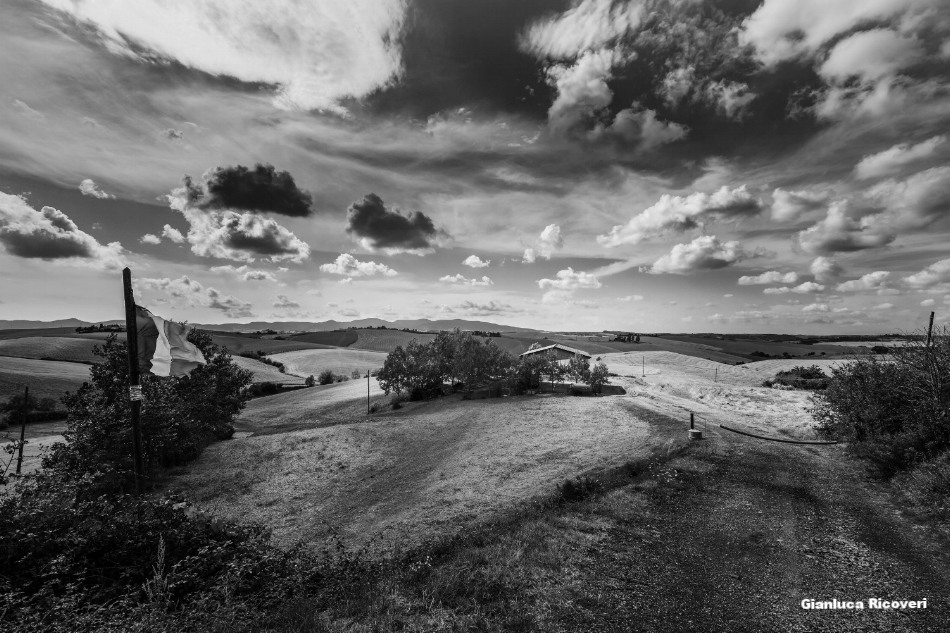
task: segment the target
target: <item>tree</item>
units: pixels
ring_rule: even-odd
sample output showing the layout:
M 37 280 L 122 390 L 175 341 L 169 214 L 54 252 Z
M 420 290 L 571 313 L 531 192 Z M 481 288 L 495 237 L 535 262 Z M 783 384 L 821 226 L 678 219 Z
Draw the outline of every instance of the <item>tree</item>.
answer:
M 594 393 L 601 393 L 604 384 L 609 384 L 609 373 L 606 364 L 602 362 L 598 362 L 590 371 L 588 381 Z
M 187 338 L 204 353 L 207 364 L 199 366 L 186 375 L 173 377 L 141 376 L 143 397 L 140 420 L 143 442 L 143 456 L 147 472 L 161 466 L 168 466 L 193 459 L 213 440 L 231 437 L 233 419 L 246 405 L 252 373 L 234 364 L 227 350 L 213 343 L 209 333 L 193 329 Z M 91 379 L 74 392 L 67 392 L 61 399 L 67 410 L 66 443 L 56 444 L 43 461 L 43 467 L 67 480 L 78 481 L 89 476 L 105 489 L 128 490 L 133 485 L 127 347 L 112 334 L 102 347 L 97 346 L 93 352 L 103 360 L 90 368 Z
M 314 386 L 315 382 L 315 379 L 313 375 L 309 375 L 305 380 L 305 385 L 306 387 L 310 387 Z
M 581 354 L 574 354 L 567 366 L 566 375 L 571 378 L 572 382 L 588 383 L 590 375 L 590 366 L 589 359 L 585 356 Z
M 355 380 L 360 379 L 362 376 L 361 370 L 354 368 L 351 373 L 351 378 Z
M 327 385 L 332 384 L 335 380 L 335 376 L 332 370 L 327 369 L 320 372 L 318 377 L 318 381 L 320 385 Z

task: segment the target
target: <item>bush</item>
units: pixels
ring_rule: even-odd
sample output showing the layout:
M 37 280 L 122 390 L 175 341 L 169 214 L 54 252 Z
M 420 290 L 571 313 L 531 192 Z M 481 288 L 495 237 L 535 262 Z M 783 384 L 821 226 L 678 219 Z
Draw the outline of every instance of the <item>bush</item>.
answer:
M 318 381 L 320 385 L 327 385 L 332 384 L 335 380 L 335 376 L 331 370 L 324 370 L 319 373 Z
M 353 369 L 351 373 L 351 377 L 353 380 L 357 380 L 363 377 L 359 369 Z
M 0 497 L 0 570 L 0 610 L 5 630 L 75 631 L 80 630 L 130 630 L 148 620 L 181 618 L 193 630 L 211 630 L 200 623 L 236 603 L 247 617 L 280 602 L 286 592 L 295 592 L 310 582 L 298 568 L 294 554 L 284 553 L 267 544 L 268 534 L 259 527 L 226 523 L 197 512 L 182 503 L 114 495 L 87 497 L 81 485 L 50 476 L 32 476 L 20 481 L 14 490 Z
M 822 433 L 848 442 L 851 450 L 868 460 L 883 475 L 888 476 L 917 463 L 936 457 L 950 447 L 950 334 L 945 328 L 928 348 L 921 340 L 889 355 L 889 360 L 881 360 L 876 356 L 865 356 L 834 368 L 828 389 L 816 396 L 813 412 Z
M 775 377 L 765 380 L 761 385 L 765 387 L 773 387 L 777 385 L 794 389 L 815 390 L 822 390 L 827 388 L 831 380 L 820 367 L 814 365 L 810 367 L 796 366 L 790 370 L 778 372 Z
M 193 329 L 188 337 L 204 354 L 208 362 L 179 377 L 142 376 L 143 399 L 140 416 L 146 472 L 193 459 L 212 441 L 229 437 L 233 432 L 232 420 L 245 406 L 252 374 L 234 364 L 227 350 L 212 343 L 210 334 Z M 102 347 L 97 346 L 93 352 L 104 360 L 90 368 L 91 382 L 84 383 L 76 392 L 67 392 L 62 399 L 67 411 L 66 443 L 55 444 L 43 461 L 43 466 L 69 482 L 90 478 L 103 488 L 116 491 L 129 490 L 133 487 L 128 369 L 126 346 L 112 334 Z
M 306 387 L 310 387 L 314 386 L 315 382 L 315 379 L 313 375 L 309 375 L 305 380 L 305 383 L 304 383 Z

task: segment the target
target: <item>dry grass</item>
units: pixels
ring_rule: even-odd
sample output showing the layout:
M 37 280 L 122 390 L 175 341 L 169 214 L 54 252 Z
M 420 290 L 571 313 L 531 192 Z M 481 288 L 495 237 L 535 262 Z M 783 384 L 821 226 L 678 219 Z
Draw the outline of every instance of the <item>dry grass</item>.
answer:
M 312 349 L 286 352 L 269 355 L 271 359 L 283 363 L 288 372 L 302 376 L 314 375 L 318 376 L 321 371 L 329 369 L 337 375 L 349 376 L 354 369 L 358 370 L 364 375 L 367 370 L 381 368 L 386 358 L 386 353 L 357 349 L 348 348 L 344 349 Z
M 422 343 L 427 343 L 435 338 L 436 334 L 406 332 L 395 330 L 357 329 L 358 340 L 350 345 L 348 349 L 358 349 L 389 353 L 399 346 L 404 346 L 414 339 Z
M 39 398 L 51 398 L 58 399 L 66 390 L 75 390 L 84 382 L 89 380 L 89 367 L 83 364 L 58 361 L 49 361 L 4 357 L 0 357 L 0 399 L 5 399 L 14 394 L 22 394 L 24 386 L 29 386 L 31 394 Z
M 400 412 L 365 416 L 365 395 L 349 383 L 313 394 L 314 389 L 254 401 L 246 414 L 260 432 L 269 427 L 297 427 L 303 422 L 319 426 L 332 406 L 349 413 L 351 423 L 235 440 L 210 447 L 197 462 L 177 471 L 168 484 L 185 490 L 216 513 L 258 521 L 272 527 L 276 541 L 282 545 L 322 543 L 331 525 L 338 527 L 348 543 L 364 543 L 378 534 L 387 542 L 410 543 L 453 534 L 465 526 L 552 489 L 559 481 L 596 467 L 619 463 L 648 451 L 648 426 L 622 398 L 521 397 L 465 402 L 452 398 L 426 403 L 409 403 Z

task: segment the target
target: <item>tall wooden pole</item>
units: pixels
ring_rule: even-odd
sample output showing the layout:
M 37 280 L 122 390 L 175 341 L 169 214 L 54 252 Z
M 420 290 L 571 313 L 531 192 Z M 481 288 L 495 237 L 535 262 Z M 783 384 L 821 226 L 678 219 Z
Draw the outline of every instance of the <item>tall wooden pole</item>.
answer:
M 23 452 L 25 436 L 25 427 L 27 419 L 29 395 L 29 389 L 26 385 L 24 392 L 24 400 L 21 409 L 21 427 L 20 440 L 18 448 L 18 457 L 17 462 L 16 473 L 18 476 L 21 472 L 23 457 Z
M 367 369 L 367 413 L 370 414 L 370 369 Z
M 935 313 L 933 310 L 930 314 L 928 330 L 927 343 L 927 347 L 929 348 L 931 344 L 932 336 L 932 331 Z
M 134 298 L 131 281 L 131 271 L 126 267 L 123 271 L 123 283 L 126 318 L 127 347 L 128 353 L 130 396 L 132 435 L 133 462 L 136 493 L 140 495 L 143 489 L 144 468 L 140 422 L 141 394 L 139 379 L 139 372 L 137 342 L 137 327 Z

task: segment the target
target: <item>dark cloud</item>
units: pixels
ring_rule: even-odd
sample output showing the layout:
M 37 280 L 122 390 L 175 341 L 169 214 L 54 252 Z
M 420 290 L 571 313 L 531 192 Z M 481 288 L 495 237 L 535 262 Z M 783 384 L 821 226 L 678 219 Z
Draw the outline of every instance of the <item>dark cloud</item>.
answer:
M 92 265 L 108 268 L 114 268 L 122 264 L 122 247 L 117 243 L 103 245 L 90 235 L 84 232 L 64 213 L 52 207 L 47 206 L 38 211 L 31 208 L 22 197 L 0 193 L 0 242 L 8 253 L 18 257 L 34 259 L 57 260 L 73 258 L 84 260 Z
M 278 171 L 270 164 L 258 164 L 252 169 L 241 165 L 214 168 L 205 173 L 199 183 L 186 176 L 183 181 L 187 194 L 188 206 L 207 210 L 226 209 L 273 213 L 293 217 L 305 217 L 313 214 L 311 194 L 298 188 L 292 175 L 286 171 Z
M 183 137 L 183 132 L 172 128 L 169 128 L 161 132 L 162 136 L 170 140 L 181 140 Z
M 431 249 L 440 241 L 448 237 L 446 233 L 436 228 L 431 218 L 417 211 L 404 215 L 395 210 L 390 210 L 386 208 L 382 199 L 375 194 L 371 193 L 351 205 L 347 211 L 347 233 L 359 239 L 362 245 L 369 250 L 381 250 L 393 252 L 415 252 L 420 253 Z

